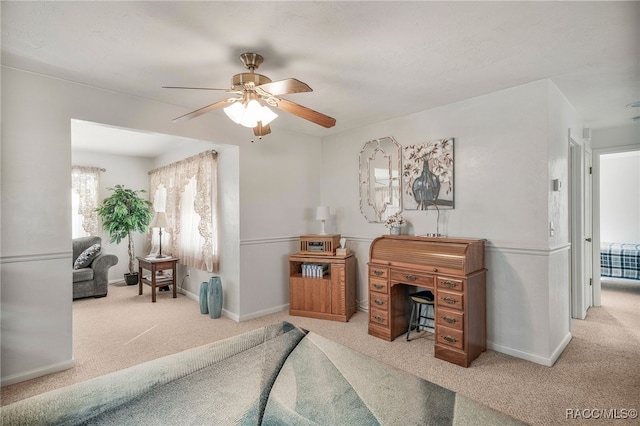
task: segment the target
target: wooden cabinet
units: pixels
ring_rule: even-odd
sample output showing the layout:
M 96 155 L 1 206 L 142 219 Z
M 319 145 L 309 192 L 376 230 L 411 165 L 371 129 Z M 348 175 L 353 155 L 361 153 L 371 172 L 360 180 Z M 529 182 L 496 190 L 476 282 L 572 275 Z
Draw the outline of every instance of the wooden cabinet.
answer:
M 299 254 L 289 256 L 290 315 L 347 322 L 356 310 L 356 284 L 355 280 L 356 264 L 355 256 L 351 254 L 344 256 L 332 256 L 320 255 L 314 256 Z M 317 270 L 324 271 L 318 274 Z
M 486 270 L 484 266 L 484 240 L 479 240 L 385 235 L 373 241 L 370 249 L 369 270 L 369 334 L 390 341 L 407 332 L 409 317 L 411 310 L 410 293 L 422 289 L 432 290 L 435 297 L 435 357 L 466 367 L 486 349 Z

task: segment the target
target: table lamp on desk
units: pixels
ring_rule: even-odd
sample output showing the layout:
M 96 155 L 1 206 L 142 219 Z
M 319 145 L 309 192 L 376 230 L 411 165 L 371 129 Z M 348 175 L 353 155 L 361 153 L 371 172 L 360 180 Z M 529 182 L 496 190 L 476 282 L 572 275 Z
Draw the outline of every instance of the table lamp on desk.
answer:
M 168 227 L 168 223 L 165 212 L 156 212 L 156 213 L 150 226 L 153 228 L 159 228 L 159 238 L 160 244 L 159 253 L 155 258 L 163 258 L 168 256 L 162 254 L 162 229 Z
M 318 206 L 316 209 L 316 220 L 321 221 L 321 228 L 320 235 L 327 235 L 325 228 L 325 222 L 330 219 L 330 210 L 328 206 Z

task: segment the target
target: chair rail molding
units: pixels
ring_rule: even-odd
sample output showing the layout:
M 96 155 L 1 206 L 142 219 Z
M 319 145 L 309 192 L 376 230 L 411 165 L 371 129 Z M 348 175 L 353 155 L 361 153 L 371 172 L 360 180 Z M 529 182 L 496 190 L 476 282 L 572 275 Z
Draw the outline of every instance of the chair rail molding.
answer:
M 26 262 L 42 261 L 64 259 L 72 259 L 72 250 L 67 252 L 60 252 L 28 254 L 24 254 L 4 256 L 0 257 L 0 264 L 4 264 Z

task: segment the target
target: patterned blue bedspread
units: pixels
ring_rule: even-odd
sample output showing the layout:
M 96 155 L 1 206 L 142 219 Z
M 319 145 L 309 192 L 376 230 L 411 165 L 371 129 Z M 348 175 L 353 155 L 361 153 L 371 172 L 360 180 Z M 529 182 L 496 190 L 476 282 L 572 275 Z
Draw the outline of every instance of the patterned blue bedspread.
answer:
M 609 277 L 633 279 L 640 279 L 640 244 L 618 243 L 602 242 L 600 258 L 601 264 L 601 275 Z

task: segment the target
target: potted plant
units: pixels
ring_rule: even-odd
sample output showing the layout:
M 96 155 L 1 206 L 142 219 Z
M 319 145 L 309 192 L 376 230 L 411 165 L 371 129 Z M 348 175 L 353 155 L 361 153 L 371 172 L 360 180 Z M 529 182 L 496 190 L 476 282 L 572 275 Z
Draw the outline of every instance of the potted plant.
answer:
M 406 220 L 403 217 L 400 212 L 396 212 L 396 213 L 388 217 L 385 221 L 385 227 L 390 228 L 390 233 L 393 235 L 401 235 L 401 228 L 406 224 Z
M 108 190 L 113 191 L 112 195 L 103 200 L 101 204 L 96 210 L 103 223 L 103 228 L 110 238 L 110 242 L 119 244 L 126 236 L 128 238 L 129 272 L 124 274 L 125 282 L 129 285 L 137 284 L 138 280 L 138 273 L 134 271 L 134 259 L 135 253 L 132 235 L 135 232 L 145 233 L 152 218 L 152 203 L 138 196 L 138 194 L 147 192 L 144 190 L 134 190 L 128 189 L 121 185 L 116 185 L 115 188 L 107 188 Z

